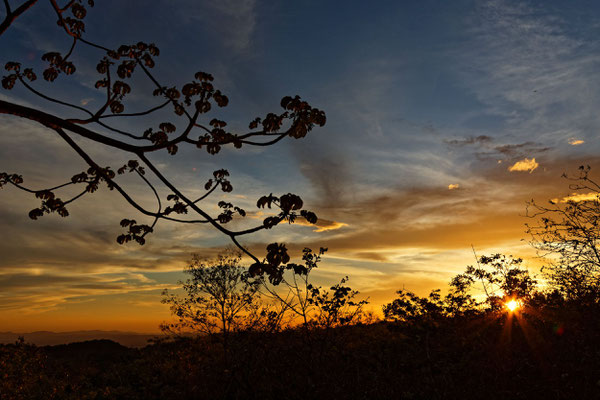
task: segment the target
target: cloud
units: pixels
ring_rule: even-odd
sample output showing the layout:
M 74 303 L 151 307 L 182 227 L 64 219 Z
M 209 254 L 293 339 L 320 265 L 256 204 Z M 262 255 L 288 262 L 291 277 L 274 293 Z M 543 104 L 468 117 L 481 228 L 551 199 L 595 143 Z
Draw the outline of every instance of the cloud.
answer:
M 472 242 L 478 246 L 491 246 L 505 243 L 511 240 L 518 245 L 522 234 L 524 221 L 518 214 L 524 210 L 523 201 L 533 195 L 530 182 L 541 178 L 534 175 L 518 176 L 511 180 L 495 168 L 483 178 L 473 178 L 468 187 L 460 190 L 450 190 L 446 187 L 396 189 L 349 204 L 347 209 L 337 210 L 337 216 L 348 222 L 346 229 L 323 233 L 318 236 L 307 236 L 301 240 L 290 241 L 290 249 L 294 242 L 311 248 L 328 247 L 331 254 L 348 260 L 367 260 L 378 261 L 387 260 L 399 251 L 413 251 L 417 253 L 427 249 L 459 249 L 468 248 Z M 263 245 L 257 247 L 258 251 L 262 251 Z M 535 185 L 537 190 L 544 185 Z
M 528 141 L 523 143 L 498 145 L 498 146 L 489 147 L 484 151 L 480 151 L 475 153 L 478 159 L 483 160 L 509 161 L 512 162 L 530 155 L 545 153 L 552 149 L 551 147 L 541 145 L 543 144 Z
M 194 0 L 189 3 L 187 7 L 181 7 L 184 12 L 184 18 L 192 21 L 192 23 L 200 23 L 205 29 L 209 33 L 219 40 L 226 46 L 239 53 L 247 51 L 251 46 L 257 23 L 257 4 L 256 0 L 207 0 L 198 2 Z
M 562 199 L 555 198 L 550 201 L 556 203 L 578 202 L 587 201 L 599 201 L 600 194 L 596 192 L 591 192 L 587 193 L 572 193 L 571 195 L 563 197 Z
M 141 274 L 74 274 L 70 275 L 51 272 L 47 273 L 36 271 L 32 273 L 25 268 L 25 272 L 7 273 L 0 273 L 0 286 L 4 290 L 0 296 L 0 311 L 15 309 L 21 309 L 28 313 L 44 312 L 81 297 L 111 294 L 122 294 L 139 291 L 159 290 L 168 285 L 158 283 Z
M 312 232 L 324 232 L 336 230 L 340 229 L 349 225 L 346 223 L 340 222 L 319 218 L 316 224 L 311 224 L 307 222 L 304 218 L 298 218 L 293 224 L 315 228 Z
M 526 143 L 514 144 L 510 144 L 499 146 L 494 147 L 494 150 L 498 153 L 506 156 L 512 158 L 521 156 L 525 151 L 527 154 L 536 153 L 540 153 L 548 151 L 551 148 L 547 147 L 540 147 L 542 145 L 531 142 L 524 142 Z
M 568 183 L 560 177 L 563 172 L 580 164 L 582 160 L 563 158 L 545 161 L 543 169 L 536 169 L 537 174 L 509 174 L 503 164 L 494 164 L 477 170 L 470 178 L 468 186 L 459 185 L 460 190 L 449 190 L 447 186 L 418 187 L 408 188 L 398 187 L 386 190 L 370 191 L 371 196 L 349 203 L 342 209 L 335 210 L 336 219 L 350 224 L 344 229 L 305 236 L 289 241 L 289 248 L 299 252 L 304 246 L 312 248 L 329 247 L 328 255 L 352 262 L 361 262 L 361 268 L 370 269 L 374 267 L 364 261 L 391 262 L 400 253 L 420 254 L 424 251 L 468 251 L 472 243 L 479 249 L 498 249 L 492 251 L 509 251 L 520 246 L 529 248 L 521 239 L 525 239 L 525 201 L 534 198 L 541 202 L 556 196 L 556 189 L 568 187 Z M 435 268 L 444 268 L 448 261 L 438 259 Z M 598 163 L 598 158 L 585 160 L 595 167 Z M 264 252 L 264 244 L 254 246 L 257 252 Z M 315 209 L 318 215 L 322 210 Z
M 332 222 L 325 225 L 319 226 L 317 226 L 319 227 L 313 231 L 315 232 L 324 232 L 339 229 L 343 227 L 344 227 L 349 225 L 345 223 L 332 221 Z
M 497 160 L 500 158 L 507 160 L 513 160 L 524 157 L 528 155 L 544 153 L 552 150 L 552 146 L 547 146 L 540 143 L 529 141 L 518 143 L 494 144 L 502 139 L 495 139 L 489 136 L 483 135 L 474 137 L 472 136 L 461 139 L 443 140 L 446 144 L 456 148 L 469 147 L 473 147 L 479 149 L 475 154 L 479 160 L 487 160 L 492 159 Z
M 563 141 L 565 132 L 585 138 L 595 134 L 600 127 L 600 117 L 596 111 L 600 102 L 598 91 L 590 88 L 590 83 L 594 88 L 600 77 L 597 66 L 600 60 L 599 41 L 586 39 L 594 36 L 595 24 L 580 23 L 577 30 L 571 29 L 572 23 L 565 15 L 539 4 L 506 0 L 492 0 L 479 3 L 476 11 L 467 18 L 471 26 L 471 41 L 457 51 L 457 56 L 468 61 L 468 66 L 463 63 L 458 72 L 463 78 L 464 84 L 485 107 L 485 114 L 497 116 L 502 122 L 493 132 L 510 132 L 511 136 L 543 138 L 542 142 L 552 147 Z
M 461 186 L 458 184 L 449 184 L 448 187 L 449 190 L 454 190 L 459 188 Z
M 511 172 L 520 171 L 529 171 L 529 173 L 532 173 L 539 165 L 534 158 L 530 159 L 526 158 L 522 160 L 515 163 L 507 169 Z
M 485 135 L 481 135 L 473 138 L 473 136 L 461 139 L 444 140 L 444 142 L 452 146 L 461 146 L 474 145 L 476 144 L 481 145 L 485 145 L 490 143 L 494 140 L 492 137 Z
M 573 146 L 577 146 L 585 143 L 585 141 L 581 139 L 571 138 L 568 141 L 569 144 Z
M 329 147 L 319 147 L 314 144 L 311 146 L 303 144 L 294 147 L 292 153 L 298 163 L 300 171 L 304 177 L 308 179 L 317 197 L 317 202 L 321 208 L 337 208 L 342 207 L 349 201 L 348 197 L 352 190 L 352 186 L 353 178 L 352 174 L 353 164 L 342 154 Z

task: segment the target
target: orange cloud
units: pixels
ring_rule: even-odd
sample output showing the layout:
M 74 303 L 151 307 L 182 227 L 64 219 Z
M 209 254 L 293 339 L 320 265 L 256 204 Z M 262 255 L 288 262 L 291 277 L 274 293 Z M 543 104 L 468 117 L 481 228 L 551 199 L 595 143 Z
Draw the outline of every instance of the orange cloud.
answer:
M 568 141 L 569 144 L 573 146 L 575 146 L 580 145 L 585 143 L 585 141 L 580 139 L 570 138 Z
M 525 158 L 522 160 L 517 162 L 508 168 L 509 172 L 522 171 L 529 171 L 529 173 L 533 172 L 539 165 L 540 164 L 536 162 L 535 158 L 527 159 L 529 158 Z
M 314 232 L 323 232 L 332 230 L 336 230 L 348 225 L 348 224 L 340 222 L 332 221 L 326 221 L 326 224 L 319 226 L 319 224 L 316 225 L 318 225 L 317 229 L 314 230 Z
M 587 201 L 598 201 L 600 195 L 595 192 L 591 192 L 587 193 L 574 193 L 559 200 L 558 198 L 552 199 L 551 202 L 556 203 L 578 202 Z
M 336 230 L 349 225 L 346 223 L 340 222 L 323 219 L 319 218 L 316 224 L 311 224 L 306 221 L 302 218 L 298 218 L 294 223 L 297 225 L 315 227 L 317 228 L 312 231 L 317 232 L 324 232 L 329 231 Z
M 448 187 L 449 191 L 450 190 L 458 189 L 460 185 L 458 184 L 449 184 Z

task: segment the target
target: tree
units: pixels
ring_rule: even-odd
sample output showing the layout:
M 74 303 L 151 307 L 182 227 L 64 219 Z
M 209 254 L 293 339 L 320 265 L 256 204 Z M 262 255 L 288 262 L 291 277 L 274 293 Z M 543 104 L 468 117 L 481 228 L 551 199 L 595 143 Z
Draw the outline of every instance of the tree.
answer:
M 359 292 L 345 285 L 349 279 L 346 275 L 339 283 L 332 286 L 328 290 L 310 285 L 310 294 L 309 303 L 315 307 L 315 313 L 314 322 L 318 327 L 327 328 L 352 324 L 360 321 L 363 314 L 363 306 L 368 304 L 368 300 L 354 300 Z
M 257 203 L 258 207 L 276 208 L 277 212 L 265 219 L 260 225 L 238 230 L 228 229 L 225 225 L 235 217 L 244 217 L 247 211 L 227 201 L 219 201 L 220 214 L 212 216 L 203 205 L 203 201 L 218 190 L 228 193 L 233 190 L 227 169 L 218 169 L 207 179 L 202 196 L 192 198 L 183 188 L 175 186 L 150 157 L 151 153 L 166 152 L 174 157 L 181 146 L 191 146 L 210 155 L 217 154 L 225 145 L 238 149 L 247 146 L 271 146 L 287 137 L 298 139 L 305 137 L 315 126 L 325 126 L 325 112 L 311 106 L 299 97 L 284 96 L 280 103 L 284 111 L 252 119 L 247 132 L 238 133 L 230 132 L 225 121 L 206 116 L 215 107 L 227 107 L 229 100 L 213 83 L 214 77 L 207 72 L 197 71 L 191 80 L 182 84 L 164 84 L 152 71 L 160 52 L 156 44 L 141 42 L 110 48 L 86 38 L 84 21 L 94 1 L 70 0 L 61 7 L 56 0 L 48 0 L 57 17 L 57 23 L 71 45 L 66 53 L 48 52 L 41 57 L 47 65 L 41 77 L 48 82 L 66 79 L 75 72 L 76 66 L 72 60 L 77 49 L 83 46 L 97 51 L 99 59 L 96 68 L 98 76 L 94 89 L 105 92 L 104 103 L 95 108 L 78 105 L 76 100 L 60 98 L 60 93 L 46 93 L 35 84 L 37 73 L 20 62 L 10 61 L 5 64 L 7 74 L 2 79 L 2 87 L 9 91 L 19 84 L 34 95 L 62 108 L 61 112 L 51 113 L 0 99 L 0 113 L 32 121 L 41 125 L 61 138 L 88 166 L 87 170 L 75 173 L 63 183 L 49 183 L 46 187 L 33 189 L 25 185 L 25 177 L 13 172 L 0 172 L 0 188 L 9 185 L 32 194 L 41 201 L 41 205 L 29 212 L 29 217 L 34 220 L 52 212 L 66 218 L 69 204 L 96 191 L 102 184 L 119 193 L 136 211 L 151 219 L 149 223 L 140 223 L 134 218 L 123 218 L 119 224 L 126 230 L 116 238 L 119 245 L 132 241 L 143 245 L 160 220 L 191 224 L 209 224 L 226 236 L 257 263 L 262 261 L 238 242 L 239 237 L 273 227 L 283 221 L 293 222 L 299 216 L 314 224 L 317 220 L 316 214 L 303 209 L 303 202 L 299 196 L 290 193 L 279 196 L 262 196 Z M 118 168 L 99 165 L 86 150 L 84 145 L 76 141 L 77 136 L 130 155 L 132 159 Z M 149 209 L 131 195 L 127 188 L 119 181 L 119 175 L 133 173 L 142 180 L 156 201 L 156 208 Z M 156 97 L 156 104 L 146 109 L 129 111 L 127 100 L 132 93 Z M 2 24 L 1 35 L 15 19 L 37 1 L 27 1 L 13 10 L 5 0 L 6 16 Z M 150 94 L 134 88 L 132 78 L 140 75 L 155 88 Z M 124 129 L 122 121 L 142 118 L 137 130 Z M 66 199 L 59 197 L 65 187 L 80 187 L 76 195 Z M 164 120 L 153 127 L 143 120 L 150 117 Z M 286 247 L 278 244 L 277 251 L 282 252 Z
M 309 282 L 310 273 L 318 264 L 325 249 L 321 249 L 319 253 L 314 253 L 309 249 L 304 249 L 303 260 L 305 265 L 289 263 L 277 274 L 278 278 L 271 274 L 266 278 L 262 275 L 252 276 L 254 270 L 241 267 L 241 253 L 230 252 L 220 255 L 214 260 L 204 261 L 196 255 L 184 272 L 191 277 L 184 282 L 179 281 L 185 294 L 181 297 L 164 289 L 162 303 L 170 305 L 171 312 L 178 320 L 174 323 L 165 323 L 160 327 L 163 331 L 177 334 L 186 333 L 201 333 L 205 334 L 220 333 L 227 334 L 234 331 L 251 330 L 277 331 L 285 323 L 294 326 L 299 322 L 306 329 L 313 327 L 328 328 L 351 324 L 359 320 L 367 300 L 354 300 L 358 293 L 345 285 L 349 277 L 344 278 L 328 290 Z M 263 297 L 269 300 L 263 302 Z
M 532 238 L 532 245 L 550 259 L 544 270 L 550 284 L 569 299 L 597 299 L 600 293 L 600 186 L 589 177 L 590 167 L 579 166 L 579 173 L 578 177 L 570 177 L 563 173 L 563 177 L 570 181 L 569 187 L 574 193 L 562 199 L 549 200 L 547 205 L 542 205 L 532 200 L 528 203 L 527 216 L 537 221 L 531 224 L 527 224 L 528 232 Z
M 171 313 L 179 319 L 176 323 L 169 324 L 165 323 L 161 327 L 162 331 L 179 333 L 186 332 L 211 334 L 216 333 L 222 333 L 226 335 L 230 332 L 248 328 L 249 315 L 256 311 L 257 305 L 259 282 L 250 280 L 247 270 L 240 265 L 241 259 L 241 253 L 228 253 L 218 256 L 215 260 L 205 261 L 201 260 L 198 255 L 194 255 L 191 263 L 184 272 L 190 276 L 185 282 L 178 282 L 183 285 L 185 297 L 178 296 L 164 289 L 162 303 L 170 305 Z
M 384 318 L 390 321 L 407 322 L 422 318 L 435 319 L 445 316 L 445 310 L 444 303 L 440 295 L 440 289 L 436 289 L 431 291 L 428 297 L 420 297 L 412 292 L 401 290 L 397 291 L 398 297 L 391 302 L 382 307 Z
M 459 275 L 452 280 L 451 285 L 456 288 L 460 288 L 466 290 L 472 287 L 476 282 L 480 282 L 486 298 L 485 300 L 491 310 L 500 310 L 508 300 L 517 300 L 522 303 L 530 300 L 537 284 L 536 280 L 531 277 L 528 270 L 522 267 L 523 260 L 520 258 L 515 258 L 498 253 L 490 256 L 481 256 L 477 261 L 477 267 L 469 266 L 463 274 Z

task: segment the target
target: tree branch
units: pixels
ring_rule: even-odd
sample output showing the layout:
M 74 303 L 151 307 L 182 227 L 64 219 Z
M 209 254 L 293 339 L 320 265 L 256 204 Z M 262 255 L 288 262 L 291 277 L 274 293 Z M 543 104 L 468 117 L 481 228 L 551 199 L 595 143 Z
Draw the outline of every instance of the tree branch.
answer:
M 35 121 L 52 129 L 59 128 L 69 131 L 78 135 L 105 145 L 128 152 L 136 154 L 141 153 L 150 152 L 165 148 L 173 144 L 177 144 L 184 139 L 180 137 L 159 145 L 145 146 L 139 146 L 133 145 L 105 136 L 67 120 L 58 117 L 32 108 L 0 100 L 0 114 L 9 114 Z
M 8 0 L 4 0 L 5 5 L 7 13 L 6 17 L 0 25 L 0 37 L 15 20 L 37 2 L 37 0 L 28 0 L 12 12 L 9 5 Z

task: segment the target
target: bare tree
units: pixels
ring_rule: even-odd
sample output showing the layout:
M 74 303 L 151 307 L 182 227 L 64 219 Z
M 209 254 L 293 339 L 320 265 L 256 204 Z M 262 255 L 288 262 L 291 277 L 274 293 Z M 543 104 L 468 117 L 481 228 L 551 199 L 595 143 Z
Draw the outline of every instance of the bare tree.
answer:
M 579 166 L 579 175 L 575 177 L 563 176 L 571 182 L 569 188 L 575 193 L 562 199 L 549 200 L 547 205 L 543 205 L 532 200 L 528 204 L 528 210 L 527 215 L 536 221 L 526 226 L 532 238 L 532 245 L 538 249 L 543 256 L 549 256 L 549 263 L 543 268 L 550 283 L 557 289 L 569 298 L 597 297 L 600 289 L 600 186 L 589 177 L 590 166 Z
M 26 185 L 24 177 L 14 172 L 0 172 L 0 187 L 10 185 L 34 195 L 41 200 L 40 206 L 28 212 L 30 218 L 37 219 L 48 213 L 56 213 L 63 217 L 69 216 L 68 205 L 104 185 L 117 192 L 136 210 L 149 218 L 149 223 L 139 223 L 134 219 L 123 219 L 120 224 L 127 230 L 116 238 L 119 244 L 135 241 L 142 245 L 161 219 L 188 224 L 208 224 L 226 236 L 257 263 L 261 263 L 258 257 L 248 251 L 238 240 L 242 236 L 273 227 L 283 221 L 293 222 L 299 216 L 311 223 L 317 223 L 316 214 L 303 209 L 303 201 L 296 195 L 264 196 L 256 203 L 260 207 L 274 207 L 278 212 L 268 217 L 259 225 L 240 230 L 225 227 L 235 216 L 244 217 L 247 211 L 227 201 L 219 201 L 220 213 L 212 216 L 206 209 L 204 200 L 216 191 L 230 192 L 234 189 L 228 179 L 229 173 L 224 169 L 216 170 L 204 186 L 204 194 L 194 198 L 172 182 L 149 157 L 151 153 L 165 152 L 175 157 L 181 146 L 190 146 L 209 155 L 217 154 L 225 145 L 238 149 L 247 146 L 271 146 L 287 137 L 298 139 L 305 137 L 314 126 L 324 126 L 326 119 L 324 111 L 312 107 L 298 96 L 286 96 L 280 101 L 283 111 L 252 119 L 246 132 L 230 132 L 225 121 L 207 116 L 213 107 L 227 107 L 229 100 L 213 83 L 213 75 L 198 71 L 188 82 L 178 85 L 164 83 L 152 71 L 160 52 L 156 44 L 141 42 L 111 48 L 86 38 L 84 20 L 93 1 L 71 0 L 60 6 L 56 0 L 49 0 L 60 29 L 64 30 L 69 47 L 66 52 L 48 52 L 41 57 L 48 64 L 41 77 L 49 83 L 72 76 L 76 69 L 72 56 L 81 46 L 90 48 L 98 53 L 96 90 L 104 91 L 106 97 L 102 104 L 94 108 L 79 105 L 75 99 L 61 97 L 61 93 L 46 93 L 36 85 L 37 72 L 18 61 L 9 61 L 5 66 L 7 73 L 2 79 L 2 87 L 9 91 L 19 84 L 34 95 L 54 105 L 62 107 L 60 112 L 52 113 L 0 99 L 0 113 L 36 122 L 61 138 L 89 167 L 84 171 L 76 171 L 63 183 L 49 183 L 46 187 L 33 189 Z M 131 156 L 130 162 L 116 168 L 99 165 L 81 143 L 76 140 L 78 136 Z M 120 181 L 118 175 L 133 173 L 143 181 L 156 201 L 156 208 L 150 209 L 141 204 Z M 156 98 L 155 104 L 147 109 L 129 111 L 127 98 L 134 92 Z M 11 8 L 8 0 L 4 0 L 6 12 L 0 36 L 14 20 L 36 2 L 27 1 L 17 8 Z M 151 93 L 143 93 L 133 87 L 132 78 L 140 75 L 154 87 Z M 79 193 L 67 199 L 60 197 L 61 190 L 70 186 L 80 187 Z M 164 122 L 152 127 L 144 119 L 164 115 Z M 140 127 L 134 130 L 123 128 L 123 121 L 135 120 Z
M 180 282 L 186 295 L 182 297 L 164 290 L 162 303 L 170 305 L 172 314 L 179 319 L 174 323 L 166 323 L 161 326 L 163 331 L 177 333 L 186 332 L 210 334 L 215 333 L 221 333 L 225 334 L 248 327 L 249 316 L 253 314 L 258 303 L 258 282 L 250 280 L 246 268 L 240 265 L 241 259 L 241 253 L 226 253 L 218 256 L 215 260 L 202 261 L 198 255 L 194 255 L 192 262 L 184 272 L 191 277 L 184 282 Z

